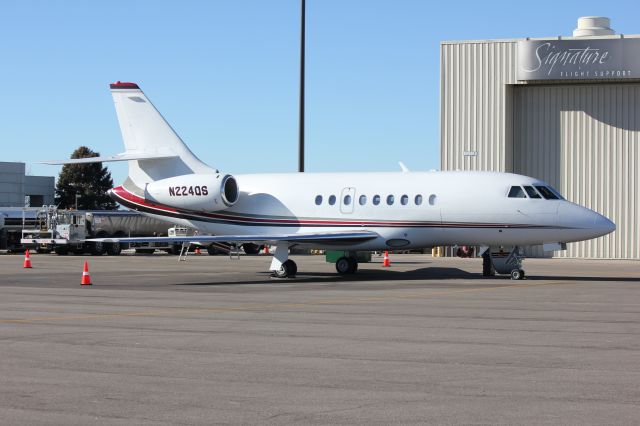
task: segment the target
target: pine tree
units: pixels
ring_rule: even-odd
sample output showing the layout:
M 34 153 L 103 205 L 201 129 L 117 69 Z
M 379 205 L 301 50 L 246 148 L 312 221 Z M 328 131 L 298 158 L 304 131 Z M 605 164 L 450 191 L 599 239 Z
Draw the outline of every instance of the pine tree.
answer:
M 70 164 L 64 165 L 59 175 L 56 187 L 56 204 L 61 208 L 76 208 L 76 194 L 78 195 L 77 206 L 79 210 L 112 210 L 117 209 L 116 203 L 108 196 L 107 191 L 113 187 L 113 182 L 110 172 L 100 163 L 89 163 L 85 164 Z M 99 154 L 82 145 L 71 154 L 71 159 L 98 157 Z

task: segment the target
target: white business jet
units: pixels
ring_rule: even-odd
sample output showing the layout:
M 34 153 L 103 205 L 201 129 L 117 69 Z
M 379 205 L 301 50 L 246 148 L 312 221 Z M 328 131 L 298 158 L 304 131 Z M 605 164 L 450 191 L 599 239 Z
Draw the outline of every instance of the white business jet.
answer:
M 294 277 L 298 266 L 288 257 L 291 246 L 345 251 L 345 256 L 337 261 L 336 268 L 339 274 L 351 274 L 357 271 L 356 252 L 422 248 L 434 246 L 480 246 L 493 271 L 510 275 L 514 279 L 523 279 L 521 247 L 542 244 L 546 250 L 566 249 L 566 243 L 600 237 L 615 230 L 615 225 L 605 217 L 593 211 L 565 200 L 557 191 L 538 179 L 514 174 L 489 172 L 412 172 L 405 170 L 395 173 L 297 173 L 229 175 L 205 164 L 193 154 L 135 83 L 116 82 L 110 85 L 125 146 L 125 152 L 113 156 L 66 160 L 47 164 L 79 164 L 93 162 L 128 161 L 129 173 L 126 182 L 110 191 L 110 195 L 122 206 L 199 230 L 199 235 L 188 237 L 108 238 L 92 240 L 107 243 L 162 242 L 213 244 L 218 242 L 271 244 L 276 246 L 270 269 L 276 277 Z

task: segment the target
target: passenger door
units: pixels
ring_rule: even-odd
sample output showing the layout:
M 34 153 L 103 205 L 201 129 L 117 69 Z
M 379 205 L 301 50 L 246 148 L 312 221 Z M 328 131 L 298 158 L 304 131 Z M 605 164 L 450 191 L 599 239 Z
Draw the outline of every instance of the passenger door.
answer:
M 341 191 L 340 204 L 340 210 L 342 213 L 349 214 L 353 213 L 355 201 L 355 187 L 346 187 Z

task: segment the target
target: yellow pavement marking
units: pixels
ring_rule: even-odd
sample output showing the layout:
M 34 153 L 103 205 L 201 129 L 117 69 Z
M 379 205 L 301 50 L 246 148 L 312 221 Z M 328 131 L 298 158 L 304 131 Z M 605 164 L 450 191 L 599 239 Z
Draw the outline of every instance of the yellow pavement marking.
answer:
M 198 308 L 180 307 L 163 310 L 149 311 L 101 313 L 52 317 L 35 317 L 19 319 L 6 319 L 0 320 L 0 324 L 8 324 L 62 321 L 83 320 L 89 320 L 107 318 L 170 316 L 179 314 L 200 312 L 209 313 L 216 313 L 261 311 L 273 309 L 281 309 L 302 308 L 306 306 L 349 304 L 395 300 L 416 299 L 427 299 L 436 296 L 454 295 L 468 293 L 493 291 L 505 289 L 524 288 L 542 286 L 579 284 L 580 282 L 567 282 L 557 281 L 544 283 L 522 283 L 489 287 L 443 290 L 445 291 L 395 294 L 359 298 L 321 299 L 295 303 L 255 304 L 213 308 Z

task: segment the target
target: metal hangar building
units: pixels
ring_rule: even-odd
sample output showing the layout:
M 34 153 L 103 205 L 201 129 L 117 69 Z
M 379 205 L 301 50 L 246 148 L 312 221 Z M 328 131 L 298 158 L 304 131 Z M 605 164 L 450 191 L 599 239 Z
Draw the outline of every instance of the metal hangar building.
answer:
M 569 200 L 600 212 L 615 222 L 618 228 L 614 233 L 594 240 L 569 244 L 566 251 L 554 252 L 557 257 L 616 259 L 640 259 L 640 36 L 617 35 L 610 28 L 609 18 L 600 17 L 580 17 L 572 37 L 532 38 L 502 40 L 446 41 L 441 43 L 440 120 L 441 166 L 442 170 L 487 170 L 517 173 L 542 179 L 556 188 Z M 535 248 L 527 254 L 541 256 L 543 250 Z
M 54 204 L 55 186 L 55 178 L 46 176 L 33 176 L 25 173 L 26 169 L 24 163 L 14 162 L 4 162 L 0 161 L 0 207 L 22 207 L 26 206 L 39 207 Z

